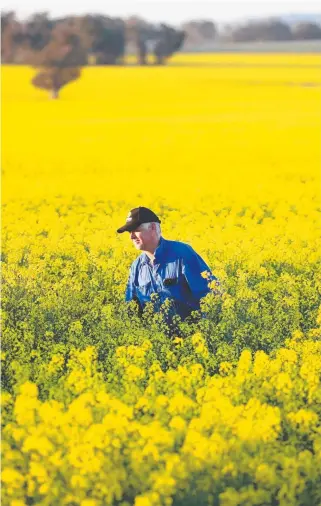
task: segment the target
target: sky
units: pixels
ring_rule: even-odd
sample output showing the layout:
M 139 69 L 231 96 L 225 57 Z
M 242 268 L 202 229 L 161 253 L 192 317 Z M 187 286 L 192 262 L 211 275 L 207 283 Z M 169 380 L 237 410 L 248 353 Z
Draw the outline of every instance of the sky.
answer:
M 315 13 L 321 14 L 321 1 L 265 0 L 253 0 L 249 2 L 242 0 L 194 0 L 190 1 L 182 0 L 147 0 L 143 1 L 129 0 L 92 0 L 86 1 L 68 0 L 1 0 L 1 11 L 15 10 L 19 18 L 24 18 L 36 12 L 48 12 L 51 17 L 56 17 L 71 14 L 99 13 L 116 17 L 128 17 L 132 15 L 137 15 L 153 22 L 166 22 L 176 24 L 193 19 L 210 19 L 219 23 L 264 17 L 276 16 L 284 14 Z

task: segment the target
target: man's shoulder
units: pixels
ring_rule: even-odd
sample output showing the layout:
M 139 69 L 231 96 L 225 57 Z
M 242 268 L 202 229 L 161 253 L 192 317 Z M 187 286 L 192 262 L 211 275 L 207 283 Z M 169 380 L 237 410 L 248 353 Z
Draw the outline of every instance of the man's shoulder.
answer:
M 166 240 L 166 248 L 170 251 L 174 252 L 178 255 L 189 255 L 194 253 L 194 251 L 192 247 L 188 244 L 180 241 Z
M 191 256 L 195 253 L 194 249 L 188 244 L 184 242 L 164 239 L 164 245 L 166 253 L 166 256 L 182 257 L 187 258 L 185 257 Z M 131 271 L 134 272 L 149 261 L 147 259 L 145 253 L 141 253 L 131 264 Z

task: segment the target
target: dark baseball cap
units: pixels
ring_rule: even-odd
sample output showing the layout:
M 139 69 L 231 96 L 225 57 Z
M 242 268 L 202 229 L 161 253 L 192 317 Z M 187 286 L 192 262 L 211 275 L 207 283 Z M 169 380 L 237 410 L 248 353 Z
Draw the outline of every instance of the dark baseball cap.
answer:
M 157 216 L 154 212 L 149 209 L 145 207 L 138 207 L 131 210 L 128 215 L 126 220 L 126 224 L 121 227 L 117 229 L 117 233 L 122 233 L 126 231 L 130 232 L 134 230 L 144 223 L 155 222 L 161 223 L 160 219 Z

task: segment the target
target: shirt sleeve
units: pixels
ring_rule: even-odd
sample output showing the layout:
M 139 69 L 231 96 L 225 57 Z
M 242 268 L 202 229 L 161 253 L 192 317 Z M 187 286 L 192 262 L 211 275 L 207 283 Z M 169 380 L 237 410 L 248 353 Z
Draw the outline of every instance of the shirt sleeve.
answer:
M 128 302 L 132 301 L 132 300 L 136 301 L 136 302 L 138 306 L 138 313 L 141 317 L 142 314 L 143 308 L 142 304 L 141 304 L 138 296 L 136 287 L 134 281 L 135 275 L 132 267 L 131 267 L 126 287 L 125 297 L 125 301 Z
M 128 302 L 134 299 L 137 299 L 136 288 L 135 288 L 132 270 L 131 268 L 130 271 L 127 283 L 125 295 L 125 301 Z
M 208 284 L 217 279 L 212 273 L 210 269 L 203 259 L 191 248 L 189 254 L 184 257 L 183 260 L 182 272 L 185 278 L 192 293 L 193 297 L 198 300 L 206 296 L 211 290 Z

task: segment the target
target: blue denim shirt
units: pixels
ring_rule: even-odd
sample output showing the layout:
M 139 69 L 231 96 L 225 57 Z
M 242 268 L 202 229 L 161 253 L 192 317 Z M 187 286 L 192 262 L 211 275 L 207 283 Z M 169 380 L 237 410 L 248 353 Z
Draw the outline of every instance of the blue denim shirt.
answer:
M 150 301 L 152 293 L 158 294 L 160 305 L 167 299 L 171 299 L 174 302 L 176 313 L 184 319 L 194 310 L 200 309 L 200 299 L 207 295 L 211 290 L 208 285 L 212 281 L 217 279 L 211 272 L 209 268 L 202 258 L 196 253 L 192 247 L 182 242 L 166 240 L 162 237 L 154 255 L 155 259 L 153 264 L 146 253 L 142 253 L 132 264 L 126 290 L 126 301 L 137 300 L 142 310 L 146 303 Z M 201 275 L 205 271 L 209 272 L 207 280 Z

